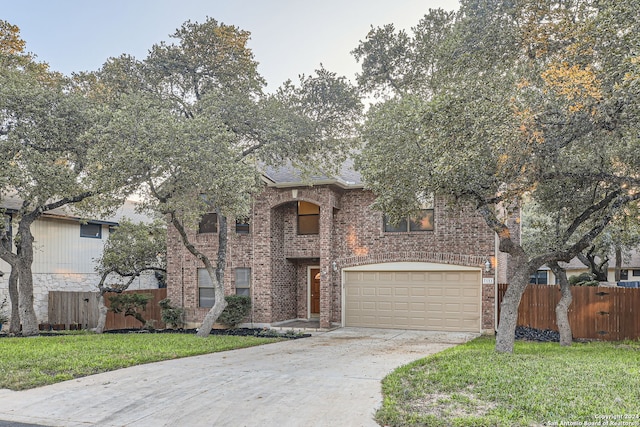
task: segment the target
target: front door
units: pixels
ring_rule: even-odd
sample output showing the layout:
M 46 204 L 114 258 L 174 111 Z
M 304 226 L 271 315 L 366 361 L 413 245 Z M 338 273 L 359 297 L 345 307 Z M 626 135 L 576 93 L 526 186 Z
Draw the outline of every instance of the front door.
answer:
M 309 288 L 310 292 L 310 316 L 319 316 L 320 312 L 320 268 L 310 268 L 310 284 Z

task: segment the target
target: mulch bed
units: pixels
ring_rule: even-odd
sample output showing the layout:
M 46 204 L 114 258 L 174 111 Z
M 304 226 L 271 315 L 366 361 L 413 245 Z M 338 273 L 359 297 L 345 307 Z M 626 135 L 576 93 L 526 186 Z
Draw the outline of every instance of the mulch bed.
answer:
M 560 342 L 560 336 L 559 332 L 552 330 L 543 330 L 527 327 L 517 326 L 515 333 L 515 338 L 519 340 L 535 341 L 544 342 Z
M 236 328 L 232 329 L 212 329 L 210 334 L 213 335 L 249 336 L 262 337 L 271 337 L 292 339 L 296 339 L 310 337 L 312 334 L 304 333 L 300 333 L 292 331 L 288 331 L 282 332 L 275 330 L 264 328 Z M 104 331 L 104 333 L 175 333 L 196 334 L 198 329 L 157 329 L 153 330 L 139 329 L 119 329 L 117 330 L 112 330 Z
M 253 336 L 258 337 L 277 338 L 296 339 L 310 337 L 311 334 L 292 331 L 281 332 L 276 330 L 259 328 L 236 328 L 234 329 L 212 329 L 211 335 Z M 198 329 L 156 329 L 152 330 L 144 329 L 118 329 L 104 331 L 105 334 L 152 333 L 150 334 L 173 333 L 196 334 Z M 40 331 L 38 336 L 59 336 L 61 332 L 55 331 Z M 5 332 L 1 332 L 0 337 L 8 337 L 13 335 Z M 16 334 L 15 336 L 20 336 L 20 334 Z

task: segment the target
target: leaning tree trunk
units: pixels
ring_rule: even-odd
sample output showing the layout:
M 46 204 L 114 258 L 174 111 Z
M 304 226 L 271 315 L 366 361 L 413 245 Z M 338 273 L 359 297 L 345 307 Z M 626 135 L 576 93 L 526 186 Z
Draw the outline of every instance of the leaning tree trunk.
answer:
M 19 297 L 18 301 L 19 311 L 19 316 L 22 326 L 21 334 L 24 336 L 34 336 L 39 334 L 38 326 L 34 308 L 33 280 L 31 268 L 31 265 L 23 265 L 19 267 Z
M 33 277 L 32 271 L 33 257 L 33 243 L 34 239 L 30 229 L 30 227 L 35 218 L 25 216 L 19 223 L 17 236 L 20 243 L 16 245 L 18 257 L 17 267 L 19 276 L 19 296 L 18 300 L 19 314 L 22 325 L 22 336 L 30 336 L 39 335 L 37 320 L 34 308 Z
M 561 346 L 570 346 L 572 343 L 572 332 L 568 316 L 568 309 L 572 302 L 572 298 L 571 287 L 567 279 L 566 270 L 562 268 L 556 263 L 549 263 L 549 265 L 554 274 L 559 280 L 560 284 L 561 298 L 556 307 L 556 321 L 559 329 Z
M 116 270 L 111 269 L 102 273 L 101 279 L 98 285 L 99 292 L 97 297 L 98 301 L 98 320 L 96 328 L 94 329 L 95 333 L 102 334 L 104 331 L 108 309 L 105 303 L 104 295 L 108 292 L 115 292 L 120 293 L 128 289 L 131 284 L 138 275 L 139 272 L 131 273 L 127 283 L 123 286 L 113 287 L 109 286 L 105 286 L 105 282 L 108 276 Z
M 500 353 L 512 353 L 515 342 L 515 330 L 517 325 L 518 311 L 522 296 L 525 290 L 528 285 L 530 273 L 528 264 L 525 262 L 521 262 L 516 265 L 508 287 L 501 304 L 501 308 L 496 340 L 495 350 Z
M 95 333 L 102 334 L 104 331 L 108 309 L 104 301 L 104 292 L 99 292 L 97 297 L 98 301 L 98 309 L 99 313 L 97 325 L 95 329 Z
M 197 337 L 208 337 L 214 324 L 226 307 L 227 303 L 225 299 L 224 284 L 224 270 L 226 262 L 227 242 L 227 219 L 218 211 L 219 227 L 219 234 L 218 238 L 219 242 L 218 251 L 217 264 L 214 272 L 211 263 L 205 263 L 208 272 L 214 284 L 214 290 L 215 300 L 213 306 L 206 315 L 200 328 L 197 333 Z
M 16 334 L 20 332 L 20 327 L 21 321 L 20 321 L 19 298 L 18 284 L 19 282 L 19 274 L 17 269 L 12 266 L 11 269 L 8 286 L 10 299 L 11 303 L 11 319 L 10 323 L 9 332 L 13 334 Z

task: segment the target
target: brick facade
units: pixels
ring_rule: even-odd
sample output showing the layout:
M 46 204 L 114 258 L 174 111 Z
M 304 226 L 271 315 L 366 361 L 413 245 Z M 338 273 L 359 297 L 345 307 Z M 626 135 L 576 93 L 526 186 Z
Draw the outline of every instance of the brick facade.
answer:
M 384 233 L 381 213 L 370 208 L 375 197 L 371 192 L 361 189 L 346 189 L 330 185 L 319 185 L 310 187 L 284 188 L 267 187 L 254 201 L 250 234 L 236 234 L 234 225 L 230 220 L 227 265 L 225 276 L 225 291 L 229 294 L 235 293 L 235 268 L 251 267 L 251 291 L 253 302 L 251 321 L 255 323 L 272 323 L 285 320 L 308 317 L 308 268 L 314 266 L 320 266 L 320 322 L 322 327 L 340 323 L 342 317 L 341 268 L 377 263 L 405 261 L 426 262 L 482 268 L 484 278 L 494 278 L 494 268 L 488 274 L 483 271 L 487 258 L 495 265 L 496 261 L 494 234 L 472 208 L 448 207 L 443 198 L 436 197 L 434 209 L 434 230 L 408 233 Z M 198 306 L 197 260 L 183 248 L 177 232 L 170 227 L 168 238 L 168 296 L 173 302 L 186 308 L 188 322 L 199 323 L 208 310 Z M 307 201 L 320 206 L 320 232 L 316 235 L 297 235 L 296 201 Z M 494 330 L 495 287 L 492 283 L 482 286 L 482 330 Z M 217 234 L 194 234 L 190 236 L 195 244 L 212 258 L 216 258 Z

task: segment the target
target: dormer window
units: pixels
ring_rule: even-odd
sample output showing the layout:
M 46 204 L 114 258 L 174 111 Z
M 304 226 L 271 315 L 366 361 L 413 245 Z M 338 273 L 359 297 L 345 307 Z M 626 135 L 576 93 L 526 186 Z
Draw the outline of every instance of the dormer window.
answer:
M 320 207 L 312 203 L 302 201 L 298 201 L 297 208 L 297 218 L 298 234 L 302 235 L 319 234 Z

